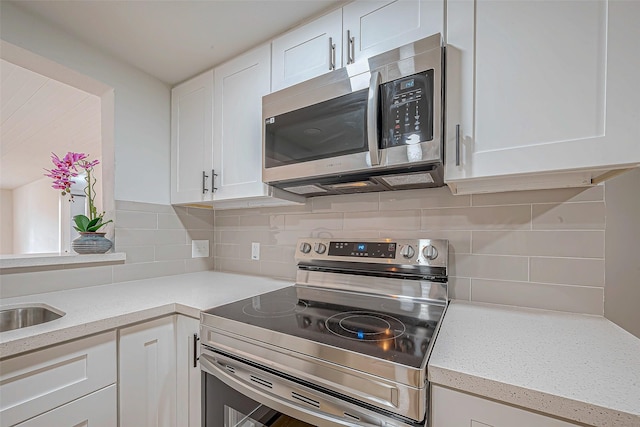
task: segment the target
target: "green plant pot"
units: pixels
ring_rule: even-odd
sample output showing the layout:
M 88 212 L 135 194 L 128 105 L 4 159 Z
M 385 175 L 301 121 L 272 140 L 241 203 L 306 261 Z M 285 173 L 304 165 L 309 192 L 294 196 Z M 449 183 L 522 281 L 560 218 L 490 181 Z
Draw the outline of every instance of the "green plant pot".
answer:
M 104 237 L 106 233 L 104 232 L 80 232 L 80 236 L 72 241 L 72 249 L 79 254 L 103 254 L 110 250 L 113 244 L 110 240 Z

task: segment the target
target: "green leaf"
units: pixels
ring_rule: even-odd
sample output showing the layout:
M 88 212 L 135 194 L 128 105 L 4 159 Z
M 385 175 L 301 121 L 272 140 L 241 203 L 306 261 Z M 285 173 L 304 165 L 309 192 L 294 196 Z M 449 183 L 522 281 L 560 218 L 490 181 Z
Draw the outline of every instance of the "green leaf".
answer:
M 74 221 L 76 224 L 78 231 L 87 231 L 87 227 L 90 221 L 89 218 L 84 215 L 77 215 L 73 217 Z
M 89 229 L 101 223 L 102 218 L 98 217 L 90 221 L 87 225 L 87 229 Z
M 112 220 L 102 223 L 102 218 L 97 218 L 101 221 L 98 221 L 98 223 L 92 226 L 88 227 L 87 231 L 91 231 L 94 232 L 98 230 L 105 225 L 111 222 L 113 222 Z

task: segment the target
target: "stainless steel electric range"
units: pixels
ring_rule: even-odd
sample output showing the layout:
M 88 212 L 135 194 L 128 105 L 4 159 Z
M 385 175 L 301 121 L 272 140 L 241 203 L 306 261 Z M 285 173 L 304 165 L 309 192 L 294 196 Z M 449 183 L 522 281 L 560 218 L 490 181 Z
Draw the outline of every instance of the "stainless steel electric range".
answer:
M 432 239 L 378 239 L 362 240 L 307 238 L 299 240 L 296 252 L 298 267 L 295 285 L 204 311 L 201 316 L 201 366 L 203 373 L 203 425 L 207 427 L 269 426 L 425 426 L 428 419 L 428 397 L 427 364 L 448 299 L 447 289 L 448 241 Z

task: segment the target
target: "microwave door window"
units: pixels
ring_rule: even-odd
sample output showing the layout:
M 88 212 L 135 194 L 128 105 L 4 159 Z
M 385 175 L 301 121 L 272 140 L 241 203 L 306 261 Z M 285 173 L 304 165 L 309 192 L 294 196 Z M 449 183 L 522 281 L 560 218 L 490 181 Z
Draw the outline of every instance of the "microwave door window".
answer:
M 265 124 L 265 168 L 273 167 L 335 157 L 355 153 L 367 151 L 366 124 L 367 90 L 363 90 L 277 116 L 272 121 Z

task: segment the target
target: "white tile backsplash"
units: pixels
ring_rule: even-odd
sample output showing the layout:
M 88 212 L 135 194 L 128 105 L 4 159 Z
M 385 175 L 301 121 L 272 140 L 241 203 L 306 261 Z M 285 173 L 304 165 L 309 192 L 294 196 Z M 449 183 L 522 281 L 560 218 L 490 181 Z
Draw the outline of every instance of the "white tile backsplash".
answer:
M 405 238 L 444 238 L 450 240 L 450 294 L 453 298 L 595 314 L 602 314 L 604 279 L 604 228 L 605 214 L 604 193 L 602 185 L 586 189 L 565 189 L 462 196 L 453 196 L 447 188 L 415 190 L 322 197 L 308 200 L 304 205 L 292 207 L 262 208 L 215 212 L 216 248 L 216 270 L 254 274 L 291 279 L 295 278 L 295 263 L 293 256 L 298 237 L 311 236 L 346 238 L 388 237 Z M 262 260 L 250 260 L 250 242 L 261 242 Z
M 126 264 L 53 271 L 34 270 L 27 273 L 3 274 L 0 296 L 5 297 L 214 269 L 218 270 L 290 279 L 295 277 L 294 245 L 299 237 L 315 236 L 359 239 L 385 237 L 408 238 L 444 238 L 450 241 L 450 294 L 453 298 L 595 314 L 603 312 L 604 279 L 605 207 L 603 188 L 598 186 L 588 189 L 566 189 L 463 196 L 452 196 L 447 188 L 401 191 L 315 198 L 300 206 L 227 210 L 221 211 L 121 201 L 116 202 L 115 246 L 117 251 L 127 253 Z M 191 259 L 191 243 L 193 239 L 211 241 L 211 257 Z M 251 242 L 261 243 L 261 260 L 251 260 Z

